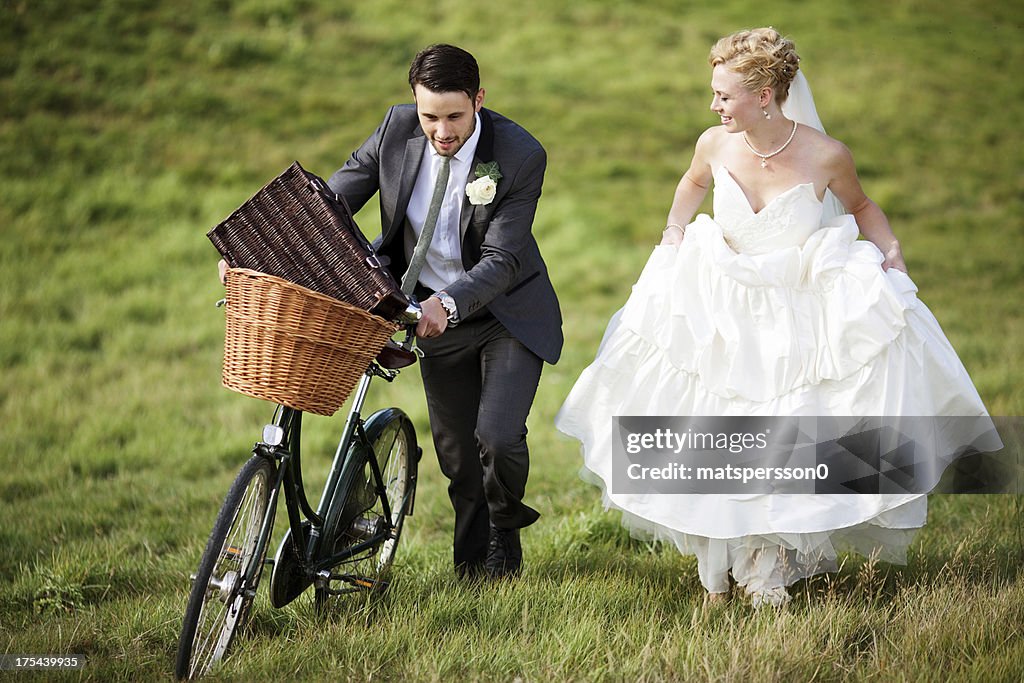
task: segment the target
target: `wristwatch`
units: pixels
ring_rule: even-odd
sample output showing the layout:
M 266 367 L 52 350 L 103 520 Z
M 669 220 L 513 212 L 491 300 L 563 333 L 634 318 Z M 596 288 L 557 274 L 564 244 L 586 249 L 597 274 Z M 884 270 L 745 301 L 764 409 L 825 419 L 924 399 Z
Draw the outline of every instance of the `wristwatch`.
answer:
M 446 291 L 435 292 L 433 296 L 438 299 L 447 315 L 448 324 L 451 326 L 455 326 L 459 321 L 458 309 L 454 300 Z

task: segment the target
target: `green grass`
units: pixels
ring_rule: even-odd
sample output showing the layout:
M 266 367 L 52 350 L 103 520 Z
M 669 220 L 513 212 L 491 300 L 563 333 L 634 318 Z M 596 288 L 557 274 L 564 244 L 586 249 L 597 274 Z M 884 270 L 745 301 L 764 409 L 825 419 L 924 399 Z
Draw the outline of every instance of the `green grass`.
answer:
M 1014 496 L 939 496 L 904 568 L 849 556 L 839 573 L 800 583 L 786 613 L 755 612 L 741 602 L 703 613 L 694 560 L 629 539 L 613 514 L 601 511 L 598 492 L 577 479 L 578 446 L 554 433 L 552 419 L 573 381 L 592 357 L 608 316 L 621 305 L 659 235 L 674 187 L 700 131 L 711 124 L 706 54 L 714 39 L 737 28 L 771 24 L 795 38 L 827 128 L 853 150 L 865 189 L 887 212 L 904 248 L 911 273 L 995 415 L 1024 414 L 1024 258 L 1022 147 L 1018 124 L 1024 117 L 1020 4 L 963 0 L 847 3 L 545 2 L 492 3 L 304 0 L 2 2 L 0 11 L 0 652 L 86 654 L 81 680 L 169 679 L 188 585 L 223 495 L 271 411 L 268 405 L 219 388 L 222 325 L 214 251 L 203 234 L 295 158 L 319 175 L 329 175 L 377 124 L 389 103 L 410 100 L 404 76 L 412 53 L 429 42 L 456 41 L 480 59 L 489 106 L 523 123 L 545 143 L 551 160 L 535 229 L 563 304 L 567 342 L 562 362 L 546 369 L 530 423 L 533 457 L 528 499 L 545 516 L 524 534 L 528 570 L 517 584 L 468 589 L 449 576 L 451 509 L 427 443 L 417 509 L 401 545 L 393 590 L 378 600 L 350 600 L 319 621 L 307 599 L 274 611 L 260 594 L 252 630 L 218 675 L 222 680 L 978 680 L 1019 680 L 1024 667 L 1021 512 Z M 401 405 L 411 414 L 421 437 L 429 433 L 419 380 L 409 372 L 371 396 L 372 406 Z M 341 418 L 311 418 L 305 432 L 311 491 L 322 478 Z M 374 206 L 358 215 L 365 233 L 379 230 Z

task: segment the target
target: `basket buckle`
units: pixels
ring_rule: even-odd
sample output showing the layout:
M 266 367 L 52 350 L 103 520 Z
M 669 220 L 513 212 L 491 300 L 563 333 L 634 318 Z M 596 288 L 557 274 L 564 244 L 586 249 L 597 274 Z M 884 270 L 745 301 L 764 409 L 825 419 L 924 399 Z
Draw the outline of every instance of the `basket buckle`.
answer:
M 309 178 L 309 186 L 315 191 L 325 196 L 327 199 L 332 201 L 337 204 L 342 205 L 342 198 L 336 193 L 322 183 L 319 178 Z
M 391 260 L 386 256 L 382 257 L 374 253 L 370 253 L 365 259 L 367 264 L 374 269 L 382 269 L 386 267 Z

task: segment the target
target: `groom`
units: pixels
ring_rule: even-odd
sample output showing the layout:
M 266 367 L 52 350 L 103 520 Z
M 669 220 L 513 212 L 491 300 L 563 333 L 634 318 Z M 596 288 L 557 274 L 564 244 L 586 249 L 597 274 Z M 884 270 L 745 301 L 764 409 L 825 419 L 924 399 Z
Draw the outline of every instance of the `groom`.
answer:
M 434 443 L 442 472 L 450 480 L 449 495 L 455 511 L 454 562 L 458 575 L 500 578 L 517 574 L 523 560 L 518 530 L 535 522 L 540 513 L 523 503 L 529 466 L 526 420 L 535 395 L 544 361 L 556 363 L 562 346 L 561 318 L 557 299 L 531 229 L 547 163 L 544 149 L 527 131 L 504 116 L 483 108 L 484 95 L 475 58 L 460 48 L 444 44 L 427 47 L 413 58 L 408 75 L 415 103 L 391 107 L 378 128 L 328 181 L 356 212 L 378 191 L 382 232 L 374 246 L 390 260 L 389 269 L 422 304 L 423 317 L 418 326 L 419 348 L 424 352 L 421 367 Z

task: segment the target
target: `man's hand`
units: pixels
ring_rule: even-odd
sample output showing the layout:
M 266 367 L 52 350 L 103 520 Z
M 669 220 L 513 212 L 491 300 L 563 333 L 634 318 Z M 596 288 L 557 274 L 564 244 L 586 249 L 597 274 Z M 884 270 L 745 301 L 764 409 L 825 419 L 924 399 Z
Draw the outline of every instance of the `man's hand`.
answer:
M 425 338 L 435 337 L 441 335 L 446 329 L 448 325 L 447 313 L 439 301 L 436 297 L 432 296 L 421 302 L 422 316 L 417 326 L 416 331 L 417 336 Z
M 228 269 L 228 265 L 224 259 L 221 259 L 218 263 L 218 269 L 220 282 L 223 284 L 226 284 L 226 273 Z

